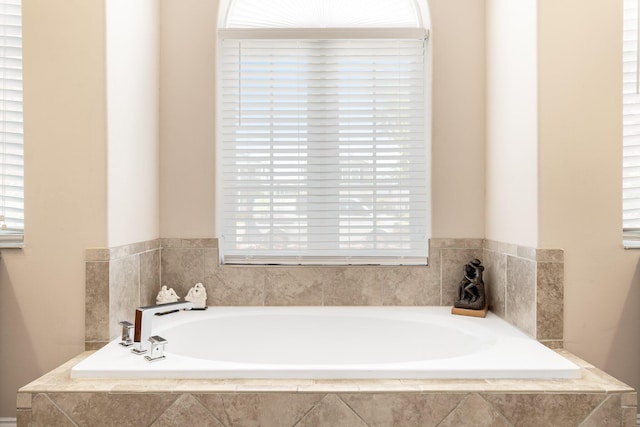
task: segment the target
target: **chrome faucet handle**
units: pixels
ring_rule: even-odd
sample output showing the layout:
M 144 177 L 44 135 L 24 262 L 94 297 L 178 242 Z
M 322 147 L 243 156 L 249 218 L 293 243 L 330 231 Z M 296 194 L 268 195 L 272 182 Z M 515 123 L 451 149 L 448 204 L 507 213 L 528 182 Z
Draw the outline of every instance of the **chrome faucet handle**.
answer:
M 169 342 L 162 337 L 155 335 L 157 336 L 151 336 L 148 340 L 150 344 L 150 354 L 147 356 L 145 356 L 145 359 L 150 362 L 157 361 L 167 358 L 164 355 L 164 351 L 165 345 Z
M 122 332 L 120 345 L 127 347 L 133 345 L 134 328 L 133 324 L 127 321 L 122 321 L 118 323 L 122 326 Z
M 172 312 L 180 309 L 191 310 L 194 306 L 193 302 L 186 301 L 181 302 L 176 302 L 140 307 L 137 308 L 135 312 L 135 323 L 133 340 L 134 346 L 132 353 L 139 355 L 147 353 L 149 346 L 149 339 L 152 335 L 152 319 L 156 313 Z

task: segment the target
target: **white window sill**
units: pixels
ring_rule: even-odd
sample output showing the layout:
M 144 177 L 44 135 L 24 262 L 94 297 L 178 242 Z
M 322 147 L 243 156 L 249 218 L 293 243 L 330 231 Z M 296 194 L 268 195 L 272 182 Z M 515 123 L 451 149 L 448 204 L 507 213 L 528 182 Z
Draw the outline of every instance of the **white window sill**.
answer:
M 640 249 L 640 241 L 636 240 L 623 240 L 623 245 L 624 249 Z

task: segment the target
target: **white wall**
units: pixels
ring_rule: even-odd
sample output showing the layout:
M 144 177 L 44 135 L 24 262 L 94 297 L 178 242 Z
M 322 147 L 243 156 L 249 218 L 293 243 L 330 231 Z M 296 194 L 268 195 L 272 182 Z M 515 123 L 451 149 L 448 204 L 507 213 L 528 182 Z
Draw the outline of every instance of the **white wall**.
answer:
M 622 112 L 621 108 L 622 0 L 582 0 L 539 0 L 538 12 L 539 74 L 539 241 L 542 248 L 563 248 L 565 252 L 565 342 L 568 349 L 635 388 L 640 389 L 640 276 L 638 268 L 639 250 L 622 250 L 621 242 Z
M 538 183 L 537 42 L 537 0 L 486 0 L 487 33 L 486 128 L 486 221 L 485 235 L 487 239 L 532 247 L 536 247 L 538 242 Z
M 3 250 L 0 265 L 0 417 L 15 417 L 16 389 L 83 351 L 84 346 L 84 249 L 92 247 L 103 247 L 106 243 L 106 151 L 104 33 L 104 2 L 97 0 L 25 0 L 23 4 L 24 68 L 25 167 L 25 246 L 23 250 Z
M 107 0 L 106 7 L 108 150 L 108 246 L 115 246 L 159 238 L 159 29 L 159 3 L 154 0 Z

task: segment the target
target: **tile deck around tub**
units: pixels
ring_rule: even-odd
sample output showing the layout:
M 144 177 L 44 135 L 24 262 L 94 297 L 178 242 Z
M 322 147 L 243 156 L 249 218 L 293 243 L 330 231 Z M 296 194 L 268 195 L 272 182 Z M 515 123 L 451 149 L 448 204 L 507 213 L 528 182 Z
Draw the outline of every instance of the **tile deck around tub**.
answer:
M 563 380 L 312 380 L 264 379 L 260 380 L 136 379 L 70 379 L 70 369 L 91 353 L 85 352 L 19 390 L 17 397 L 18 425 L 44 426 L 51 425 L 209 425 L 224 426 L 247 425 L 308 426 L 358 425 L 363 426 L 397 425 L 402 426 L 503 426 L 522 425 L 587 426 L 616 425 L 635 426 L 637 403 L 636 392 L 628 386 L 564 350 L 556 350 L 581 368 L 582 378 Z

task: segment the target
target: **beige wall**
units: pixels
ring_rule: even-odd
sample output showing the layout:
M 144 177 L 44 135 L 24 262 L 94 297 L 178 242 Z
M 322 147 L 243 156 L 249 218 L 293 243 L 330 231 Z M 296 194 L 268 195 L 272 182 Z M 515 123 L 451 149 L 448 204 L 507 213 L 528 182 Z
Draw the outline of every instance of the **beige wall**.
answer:
M 156 0 L 107 0 L 106 5 L 107 89 L 108 145 L 108 246 L 115 246 L 159 238 L 159 24 L 159 6 Z
M 26 227 L 25 246 L 23 250 L 2 250 L 0 273 L 0 417 L 15 417 L 15 394 L 18 388 L 84 350 L 84 248 L 106 245 L 106 176 L 104 26 L 104 2 L 97 0 L 25 0 L 23 4 L 24 38 L 25 173 Z
M 497 74 L 511 58 L 505 51 L 514 47 L 497 36 L 508 29 L 505 21 L 487 33 L 488 59 L 485 65 L 485 3 L 477 0 L 432 0 L 434 76 L 433 101 L 433 237 L 485 237 L 485 222 L 491 238 L 525 245 L 535 237 L 538 248 L 565 248 L 565 339 L 567 348 L 632 385 L 640 388 L 640 341 L 636 332 L 640 321 L 640 275 L 636 275 L 637 252 L 620 249 L 620 55 L 621 7 L 611 7 L 611 0 L 578 1 L 538 0 L 537 35 L 538 136 L 537 155 L 537 213 L 525 220 L 514 210 L 500 223 L 500 204 L 511 203 L 515 188 L 505 187 L 496 179 L 523 180 L 532 188 L 530 168 L 515 178 L 509 175 L 511 159 L 531 155 L 531 134 L 519 142 L 523 148 L 501 157 L 515 131 L 512 120 L 529 130 L 533 121 L 529 115 L 500 116 L 516 99 L 497 85 Z M 154 217 L 152 208 L 128 222 L 117 203 L 132 203 L 130 196 L 144 191 L 133 189 L 122 202 L 114 192 L 136 173 L 126 156 L 141 160 L 154 152 L 149 145 L 136 152 L 130 145 L 140 137 L 145 144 L 152 140 L 153 112 L 145 112 L 142 137 L 119 108 L 146 109 L 138 97 L 133 107 L 123 95 L 142 73 L 108 87 L 120 95 L 107 99 L 107 79 L 120 71 L 106 66 L 105 7 L 104 1 L 68 0 L 24 0 L 27 237 L 24 250 L 3 251 L 0 269 L 0 417 L 14 415 L 15 389 L 82 351 L 84 338 L 84 249 L 137 240 L 126 238 L 130 225 Z M 214 237 L 214 194 L 215 42 L 216 3 L 212 0 L 165 0 L 161 1 L 159 171 L 160 237 Z M 520 9 L 510 10 L 527 24 L 518 34 L 531 44 L 530 22 Z M 489 146 L 485 161 L 485 80 L 488 88 L 487 119 Z M 522 224 L 538 228 L 508 237 Z M 150 180 L 153 161 L 147 162 L 142 176 Z M 130 55 L 143 45 L 139 45 L 112 54 Z M 141 96 L 145 100 L 154 98 L 149 84 Z M 488 11 L 506 1 L 488 0 Z M 121 162 L 125 171 L 122 177 L 113 176 Z M 489 23 L 498 18 L 496 10 L 489 13 Z M 534 203 L 529 189 L 524 204 Z M 487 176 L 487 206 L 485 210 L 485 172 Z M 115 169 L 107 170 L 107 158 Z M 530 62 L 530 54 L 519 59 Z
M 215 171 L 215 147 L 211 142 L 215 137 L 215 31 L 218 2 L 211 0 L 189 0 L 185 1 L 163 0 L 162 4 L 161 69 L 161 237 L 214 237 L 215 199 L 214 187 Z M 433 176 L 433 237 L 457 237 L 472 238 L 484 236 L 484 5 L 476 0 L 431 0 L 430 7 L 433 30 Z
M 24 250 L 3 250 L 0 272 L 0 417 L 14 415 L 16 389 L 84 350 L 84 252 L 86 248 L 115 246 L 159 237 L 159 47 L 158 4 L 154 0 L 130 2 L 122 0 L 94 1 L 70 0 L 23 0 L 25 116 L 25 160 L 26 237 Z
M 487 33 L 486 128 L 486 239 L 533 247 L 538 247 L 538 204 L 537 59 L 537 25 L 536 0 L 486 0 Z
M 621 120 L 621 76 L 622 0 L 582 0 L 538 0 L 539 85 L 539 245 L 548 248 L 559 247 L 565 249 L 565 342 L 568 349 L 638 389 L 640 385 L 640 277 L 638 270 L 639 251 L 621 249 L 621 179 L 622 175 Z
M 562 248 L 565 252 L 564 339 L 566 348 L 638 389 L 640 385 L 640 340 L 637 333 L 640 322 L 640 275 L 638 271 L 639 251 L 624 251 L 621 244 L 622 213 L 621 200 L 622 155 L 621 138 L 621 61 L 622 1 L 601 0 L 583 1 L 530 0 L 526 1 L 487 0 L 487 238 L 543 248 Z
M 475 0 L 429 0 L 432 25 L 433 60 L 432 167 L 432 237 L 449 237 L 472 238 L 484 237 L 485 209 L 485 164 L 484 145 L 485 123 L 485 33 L 484 2 Z
M 213 0 L 161 0 L 161 92 L 160 199 L 161 237 L 173 237 L 190 238 L 215 237 L 215 147 L 212 143 L 215 139 L 215 75 L 217 2 Z

